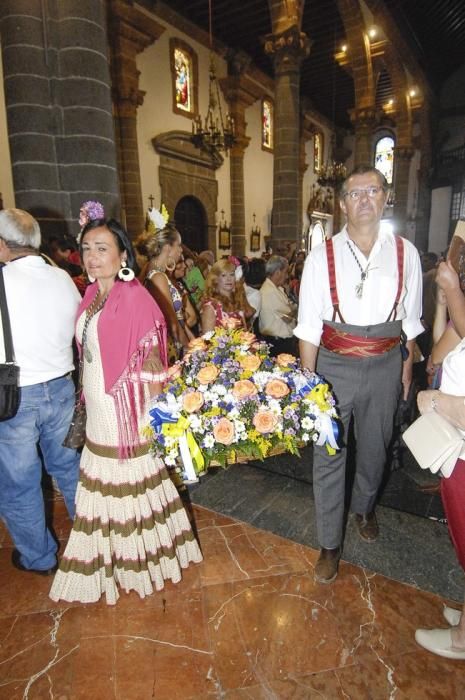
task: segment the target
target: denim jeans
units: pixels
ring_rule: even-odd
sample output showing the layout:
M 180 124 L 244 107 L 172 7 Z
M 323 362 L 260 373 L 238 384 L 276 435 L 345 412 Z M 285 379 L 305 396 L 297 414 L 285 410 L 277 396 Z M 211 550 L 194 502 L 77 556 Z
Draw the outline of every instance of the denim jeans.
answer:
M 53 567 L 56 563 L 57 545 L 46 524 L 43 493 L 41 488 L 42 462 L 49 475 L 55 478 L 66 504 L 70 517 L 74 518 L 75 508 L 74 503 L 78 477 L 80 456 L 77 451 L 61 446 L 70 425 L 75 399 L 74 385 L 70 375 L 46 382 L 22 388 L 20 406 L 16 417 L 0 422 L 0 515 L 5 522 L 13 541 L 21 556 L 21 564 L 27 568 L 41 570 Z

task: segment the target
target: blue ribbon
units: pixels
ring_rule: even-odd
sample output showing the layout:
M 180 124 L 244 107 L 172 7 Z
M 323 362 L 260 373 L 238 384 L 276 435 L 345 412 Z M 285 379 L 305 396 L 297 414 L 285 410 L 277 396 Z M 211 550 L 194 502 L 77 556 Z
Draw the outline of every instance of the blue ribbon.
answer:
M 175 417 L 171 412 L 161 408 L 158 406 L 156 406 L 149 410 L 149 414 L 152 416 L 151 425 L 156 433 L 160 433 L 162 430 L 163 423 L 177 423 L 179 417 Z

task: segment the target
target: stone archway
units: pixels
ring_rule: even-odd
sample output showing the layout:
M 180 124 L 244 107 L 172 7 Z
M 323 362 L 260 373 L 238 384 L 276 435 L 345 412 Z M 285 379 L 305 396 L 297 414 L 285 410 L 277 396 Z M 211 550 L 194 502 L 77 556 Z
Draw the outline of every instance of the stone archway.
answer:
M 201 203 L 206 215 L 207 241 L 207 248 L 216 252 L 217 248 L 216 223 L 216 217 L 218 194 L 218 185 L 215 174 L 216 169 L 222 164 L 223 160 L 219 154 L 215 153 L 211 155 L 194 147 L 190 140 L 190 132 L 178 131 L 171 131 L 157 135 L 152 141 L 155 150 L 160 156 L 159 177 L 161 192 L 161 199 L 167 208 L 169 212 L 174 212 L 179 201 L 185 197 L 193 197 Z
M 200 252 L 208 247 L 208 236 L 205 211 L 201 202 L 195 197 L 189 195 L 180 199 L 175 208 L 173 217 L 176 227 L 181 234 L 182 242 L 191 250 L 195 252 Z

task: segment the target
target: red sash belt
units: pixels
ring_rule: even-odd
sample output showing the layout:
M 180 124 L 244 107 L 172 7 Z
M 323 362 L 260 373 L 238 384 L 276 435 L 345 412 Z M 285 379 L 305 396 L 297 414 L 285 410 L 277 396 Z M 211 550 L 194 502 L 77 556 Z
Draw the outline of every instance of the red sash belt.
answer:
M 343 355 L 357 357 L 367 357 L 381 355 L 393 349 L 400 341 L 400 337 L 377 337 L 369 338 L 353 335 L 324 324 L 323 327 L 323 332 L 320 343 L 323 347 L 330 351 Z

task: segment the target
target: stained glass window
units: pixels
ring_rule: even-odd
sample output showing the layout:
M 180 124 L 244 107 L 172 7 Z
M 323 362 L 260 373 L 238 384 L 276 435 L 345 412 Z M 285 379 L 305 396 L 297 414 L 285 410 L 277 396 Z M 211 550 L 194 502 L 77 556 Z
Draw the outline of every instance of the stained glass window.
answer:
M 375 166 L 379 171 L 383 173 L 387 180 L 388 184 L 392 184 L 393 178 L 394 152 L 394 139 L 389 136 L 384 136 L 377 141 L 375 149 Z
M 262 103 L 262 146 L 264 149 L 271 150 L 273 149 L 273 105 L 271 101 L 265 98 Z
M 314 172 L 317 173 L 321 170 L 323 163 L 323 135 L 321 132 L 317 132 L 314 136 Z
M 177 113 L 192 118 L 197 113 L 197 58 L 195 52 L 185 43 L 178 39 L 170 38 L 171 66 L 173 90 L 173 110 Z
M 191 61 L 189 56 L 182 50 L 176 47 L 174 56 L 176 79 L 175 77 L 176 103 L 178 108 L 188 112 L 192 112 L 191 105 Z

